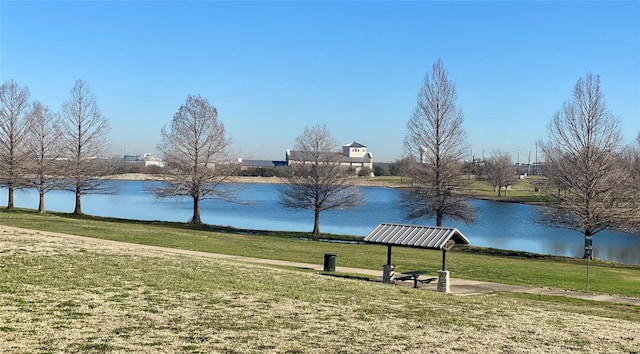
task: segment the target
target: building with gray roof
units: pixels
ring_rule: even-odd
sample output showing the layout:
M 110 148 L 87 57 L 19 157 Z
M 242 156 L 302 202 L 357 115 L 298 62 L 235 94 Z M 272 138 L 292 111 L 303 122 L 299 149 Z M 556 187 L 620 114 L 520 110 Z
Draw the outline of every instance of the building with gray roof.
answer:
M 353 142 L 342 146 L 342 152 L 326 153 L 332 156 L 326 156 L 321 159 L 324 161 L 334 161 L 343 166 L 353 169 L 358 173 L 363 169 L 367 169 L 373 173 L 373 155 L 371 152 L 367 152 L 366 146 L 363 145 L 354 141 Z M 315 160 L 315 157 L 312 152 L 306 151 L 291 150 L 287 149 L 285 157 L 287 167 L 296 163 L 302 163 Z

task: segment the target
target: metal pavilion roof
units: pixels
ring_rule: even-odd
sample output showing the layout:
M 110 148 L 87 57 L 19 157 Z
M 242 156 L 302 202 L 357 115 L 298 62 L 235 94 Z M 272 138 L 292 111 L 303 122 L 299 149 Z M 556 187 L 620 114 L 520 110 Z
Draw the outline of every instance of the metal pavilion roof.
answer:
M 456 228 L 449 228 L 413 225 L 393 224 L 381 223 L 365 237 L 364 242 L 411 247 L 416 247 L 441 250 L 447 248 L 446 244 L 449 240 L 453 240 L 457 244 L 469 244 L 469 240 Z

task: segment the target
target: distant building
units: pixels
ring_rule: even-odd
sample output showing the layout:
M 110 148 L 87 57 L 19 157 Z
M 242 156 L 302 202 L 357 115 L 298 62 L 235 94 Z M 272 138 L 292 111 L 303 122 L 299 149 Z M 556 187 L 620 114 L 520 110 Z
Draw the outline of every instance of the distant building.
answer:
M 164 167 L 165 163 L 159 158 L 155 157 L 150 153 L 146 153 L 142 155 L 124 155 L 122 160 L 125 162 L 136 163 L 140 163 L 144 162 L 144 167 L 151 166 L 155 166 Z
M 141 162 L 145 160 L 139 155 L 124 155 L 122 160 L 126 162 Z
M 274 166 L 274 161 L 268 160 L 249 160 L 239 159 L 242 166 L 242 168 L 273 168 Z
M 363 169 L 367 169 L 373 173 L 373 155 L 371 152 L 367 152 L 366 146 L 363 145 L 354 141 L 353 142 L 342 146 L 342 153 L 336 152 L 339 156 L 336 160 L 338 161 L 341 166 L 345 166 L 355 170 L 357 174 Z M 306 151 L 287 150 L 285 156 L 286 165 L 289 166 L 296 163 L 302 163 L 310 161 L 310 153 Z
M 159 158 L 155 157 L 150 153 L 145 153 L 144 156 L 145 167 L 150 166 L 152 166 L 165 167 L 166 163 Z

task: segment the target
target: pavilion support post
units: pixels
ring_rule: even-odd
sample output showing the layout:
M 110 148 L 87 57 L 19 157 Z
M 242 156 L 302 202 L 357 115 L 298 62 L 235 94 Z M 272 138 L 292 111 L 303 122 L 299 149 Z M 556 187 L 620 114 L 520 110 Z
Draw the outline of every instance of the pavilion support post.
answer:
M 438 271 L 438 279 L 437 290 L 438 292 L 442 292 L 449 293 L 450 291 L 450 280 L 449 271 L 445 271 L 441 270 L 442 271 Z
M 446 251 L 444 248 L 442 251 L 442 270 L 438 271 L 438 278 L 437 291 L 439 292 L 443 292 L 447 293 L 450 292 L 450 280 L 449 271 L 446 270 Z
M 387 245 L 388 247 L 387 258 L 387 262 L 388 263 L 383 266 L 383 283 L 394 283 L 395 281 L 394 267 L 391 263 L 391 251 L 392 247 L 391 245 Z

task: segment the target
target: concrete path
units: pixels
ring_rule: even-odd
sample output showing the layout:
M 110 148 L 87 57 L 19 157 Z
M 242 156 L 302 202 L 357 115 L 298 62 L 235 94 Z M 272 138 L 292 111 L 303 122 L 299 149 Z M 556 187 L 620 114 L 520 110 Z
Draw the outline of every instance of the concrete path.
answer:
M 595 301 L 628 304 L 640 306 L 640 298 L 634 298 L 587 293 L 558 289 L 531 287 L 470 280 L 455 278 L 450 278 L 450 285 L 451 294 L 463 296 L 478 295 L 488 293 L 495 291 L 515 292 L 542 295 L 562 296 Z M 319 271 L 323 271 L 323 265 L 290 262 L 240 257 L 234 257 L 233 259 L 246 262 L 288 266 L 297 267 L 303 269 L 313 269 Z M 336 272 L 354 274 L 372 275 L 382 278 L 382 270 L 376 270 L 336 266 Z M 419 284 L 419 289 L 436 291 L 437 281 L 427 284 Z M 396 283 L 408 286 L 413 287 L 413 279 Z
M 454 278 L 450 278 L 450 285 L 451 294 L 463 296 L 478 295 L 495 291 L 514 292 L 543 295 L 560 296 L 589 300 L 633 305 L 640 306 L 640 298 L 634 298 L 572 291 L 560 289 L 543 288 L 512 285 Z M 309 270 L 323 271 L 323 265 L 308 263 L 293 262 L 213 253 L 154 246 L 130 243 L 58 233 L 32 230 L 4 226 L 0 226 L 1 229 L 44 234 L 64 238 L 68 238 L 109 245 L 118 245 L 129 248 L 152 250 L 176 254 L 237 261 L 246 263 L 285 266 Z M 336 266 L 336 272 L 343 273 L 368 275 L 382 278 L 382 269 L 378 270 Z M 436 291 L 436 281 L 428 284 L 419 284 L 419 289 Z M 398 285 L 413 286 L 413 280 L 398 282 Z

